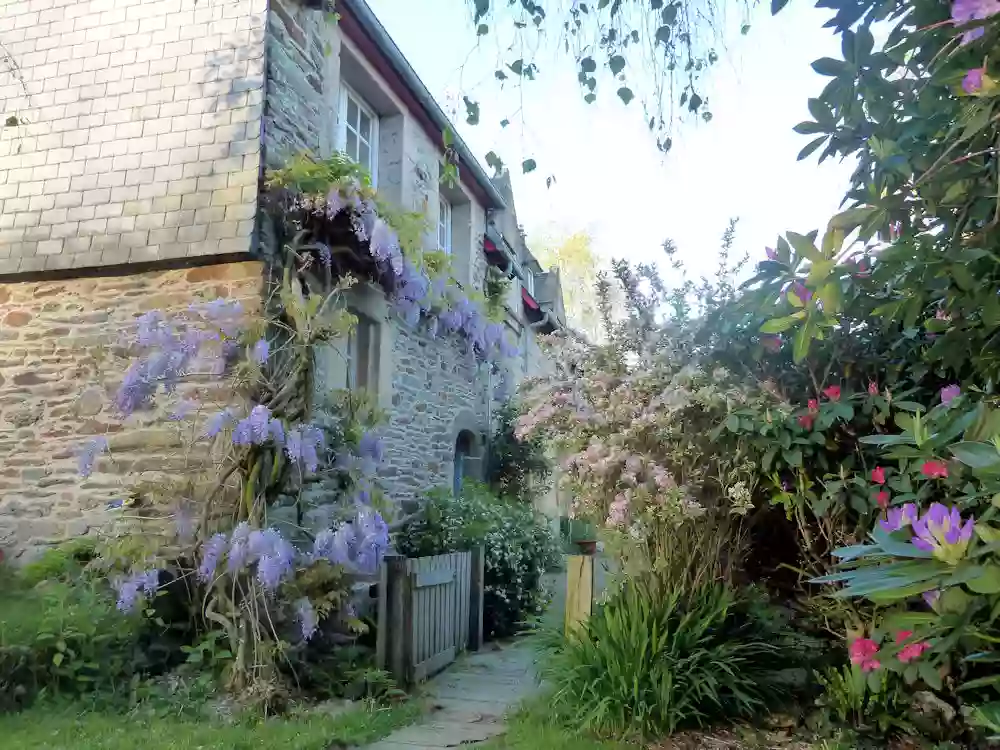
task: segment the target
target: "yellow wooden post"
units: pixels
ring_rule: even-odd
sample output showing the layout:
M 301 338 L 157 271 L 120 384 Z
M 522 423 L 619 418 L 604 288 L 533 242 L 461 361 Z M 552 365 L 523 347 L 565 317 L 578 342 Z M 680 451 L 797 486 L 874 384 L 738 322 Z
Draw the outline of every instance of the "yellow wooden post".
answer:
M 568 635 L 571 630 L 589 617 L 592 611 L 594 584 L 594 558 L 590 555 L 568 555 L 566 559 L 567 563 L 567 586 L 565 610 L 565 631 Z

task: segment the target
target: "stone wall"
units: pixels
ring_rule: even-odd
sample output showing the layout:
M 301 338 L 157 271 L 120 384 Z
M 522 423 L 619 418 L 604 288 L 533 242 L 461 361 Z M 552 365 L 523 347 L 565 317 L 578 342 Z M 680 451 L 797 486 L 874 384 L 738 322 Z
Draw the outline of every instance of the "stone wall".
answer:
M 337 98 L 339 87 L 340 36 L 336 26 L 323 11 L 307 8 L 295 0 L 270 0 L 267 22 L 267 92 L 264 125 L 264 149 L 267 166 L 271 168 L 282 167 L 291 157 L 304 152 L 324 156 L 331 153 L 333 134 L 337 119 Z
M 251 248 L 259 177 L 260 136 L 264 78 L 265 0 L 5 0 L 0 3 L 0 38 L 12 61 L 0 63 L 0 187 L 0 274 L 101 266 L 184 257 L 245 252 Z
M 248 308 L 256 307 L 261 298 L 262 264 L 249 262 L 126 275 L 0 284 L 0 549 L 15 556 L 68 536 L 83 534 L 107 519 L 106 503 L 120 494 L 138 475 L 122 481 L 106 458 L 99 461 L 96 472 L 87 480 L 78 479 L 75 451 L 92 436 L 107 435 L 117 460 L 138 472 L 159 471 L 168 467 L 168 455 L 176 453 L 176 434 L 132 417 L 126 428 L 110 413 L 109 402 L 124 369 L 119 360 L 101 358 L 100 352 L 108 342 L 114 342 L 136 316 L 151 309 L 182 310 L 194 301 L 225 297 L 246 300 Z
M 389 423 L 384 432 L 386 440 L 386 465 L 380 472 L 380 482 L 391 497 L 398 501 L 414 497 L 425 490 L 441 486 L 452 487 L 456 439 L 462 430 L 470 430 L 479 441 L 486 426 L 487 375 L 484 367 L 471 362 L 464 351 L 464 341 L 456 335 L 433 339 L 397 323 L 393 356 L 392 404 Z

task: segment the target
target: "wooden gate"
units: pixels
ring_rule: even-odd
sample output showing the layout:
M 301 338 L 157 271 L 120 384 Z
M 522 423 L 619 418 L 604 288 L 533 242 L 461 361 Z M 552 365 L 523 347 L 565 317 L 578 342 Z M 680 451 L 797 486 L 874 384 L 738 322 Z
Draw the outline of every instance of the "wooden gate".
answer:
M 387 669 L 400 685 L 407 686 L 423 681 L 448 665 L 464 650 L 477 650 L 482 642 L 483 550 L 477 550 L 418 558 L 386 556 L 380 576 L 377 645 L 377 658 L 380 668 Z

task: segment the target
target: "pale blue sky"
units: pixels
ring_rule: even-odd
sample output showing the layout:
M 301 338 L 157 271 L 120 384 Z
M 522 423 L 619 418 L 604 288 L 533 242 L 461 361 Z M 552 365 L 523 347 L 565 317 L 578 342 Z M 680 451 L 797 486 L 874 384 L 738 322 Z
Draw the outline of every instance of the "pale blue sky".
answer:
M 582 102 L 572 61 L 556 64 L 544 57 L 538 80 L 503 92 L 492 78 L 498 52 L 495 38 L 477 47 L 466 0 L 367 0 L 437 100 L 458 94 L 457 130 L 479 158 L 494 149 L 512 169 L 518 215 L 531 240 L 551 231 L 590 231 L 601 255 L 638 261 L 660 259 L 660 244 L 668 236 L 676 241 L 686 268 L 696 274 L 713 272 L 720 237 L 729 217 L 740 217 L 737 247 L 759 257 L 782 231 L 822 229 L 838 207 L 847 186 L 850 164 L 795 162 L 796 154 L 810 139 L 792 132 L 792 126 L 808 117 L 807 98 L 818 95 L 826 80 L 812 72 L 809 63 L 820 56 L 839 57 L 839 40 L 822 26 L 827 16 L 804 2 L 795 2 L 773 19 L 764 4 L 752 14 L 750 33 L 744 37 L 737 32 L 740 19 L 731 19 L 721 60 L 710 76 L 709 91 L 714 117 L 710 123 L 683 123 L 675 133 L 673 150 L 665 157 L 657 151 L 637 101 L 625 108 L 608 87 L 595 105 Z M 481 123 L 475 127 L 464 124 L 463 92 L 482 103 Z M 518 166 L 527 156 L 538 160 L 538 170 L 523 176 Z M 502 129 L 498 122 L 521 106 L 523 116 L 513 116 L 511 126 Z M 554 173 L 556 184 L 546 189 L 545 177 Z

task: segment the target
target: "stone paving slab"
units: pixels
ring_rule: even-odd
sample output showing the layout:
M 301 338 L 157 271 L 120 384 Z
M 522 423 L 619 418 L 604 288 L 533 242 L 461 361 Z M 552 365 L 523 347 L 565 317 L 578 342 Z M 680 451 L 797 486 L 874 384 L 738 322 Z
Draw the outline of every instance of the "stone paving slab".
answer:
M 505 727 L 503 720 L 506 712 L 515 708 L 538 688 L 534 666 L 535 650 L 530 638 L 501 645 L 488 644 L 483 651 L 466 655 L 427 683 L 423 692 L 430 711 L 423 722 L 398 730 L 379 742 L 367 746 L 364 750 L 415 750 L 419 748 L 455 748 L 479 743 L 503 733 Z

